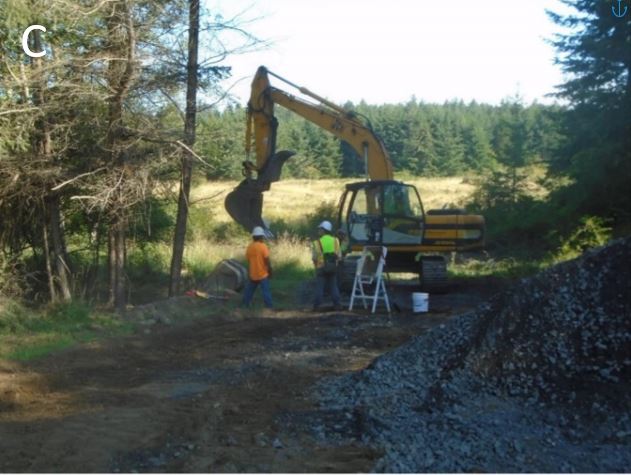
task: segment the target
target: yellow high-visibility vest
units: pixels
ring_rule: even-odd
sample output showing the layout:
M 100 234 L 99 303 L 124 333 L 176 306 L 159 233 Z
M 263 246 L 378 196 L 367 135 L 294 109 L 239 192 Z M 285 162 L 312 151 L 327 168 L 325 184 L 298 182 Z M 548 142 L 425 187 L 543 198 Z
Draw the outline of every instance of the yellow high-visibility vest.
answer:
M 325 234 L 317 240 L 313 241 L 313 252 L 312 252 L 314 259 L 316 262 L 316 267 L 322 267 L 324 264 L 324 254 L 335 254 L 338 258 L 341 258 L 340 247 L 339 240 L 335 237 L 331 235 Z

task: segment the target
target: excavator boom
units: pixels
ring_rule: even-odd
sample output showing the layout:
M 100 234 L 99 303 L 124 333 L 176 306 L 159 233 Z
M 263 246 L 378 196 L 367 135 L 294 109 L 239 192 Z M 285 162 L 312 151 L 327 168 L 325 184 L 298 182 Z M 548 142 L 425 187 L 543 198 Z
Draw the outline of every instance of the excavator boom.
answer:
M 260 66 L 253 79 L 247 113 L 245 148 L 248 159 L 244 164 L 244 174 L 246 178 L 226 197 L 225 204 L 226 209 L 233 219 L 247 229 L 251 230 L 255 226 L 262 226 L 266 228 L 261 216 L 263 200 L 262 193 L 270 188 L 272 182 L 279 180 L 283 164 L 295 152 L 287 151 L 276 152 L 276 135 L 278 124 L 273 108 L 277 104 L 286 108 L 324 129 L 348 143 L 365 162 L 367 176 L 374 180 L 391 180 L 393 176 L 392 166 L 388 154 L 382 141 L 369 126 L 360 121 L 355 114 L 313 93 L 307 89 L 296 85 Z M 311 103 L 270 85 L 270 75 L 297 89 L 302 94 L 316 100 L 318 104 Z M 255 165 L 248 161 L 254 145 Z
M 389 156 L 382 141 L 372 129 L 361 121 L 354 112 L 345 109 L 312 92 L 285 79 L 260 66 L 253 80 L 248 108 L 246 130 L 246 154 L 250 153 L 252 141 L 254 143 L 257 167 L 261 169 L 265 167 L 269 158 L 275 154 L 277 121 L 274 115 L 274 105 L 277 104 L 293 112 L 347 142 L 365 162 L 367 169 L 367 176 L 374 180 L 384 180 L 393 179 L 393 171 Z M 317 104 L 310 103 L 280 89 L 271 86 L 268 76 L 273 76 L 296 89 L 302 94 L 316 100 Z

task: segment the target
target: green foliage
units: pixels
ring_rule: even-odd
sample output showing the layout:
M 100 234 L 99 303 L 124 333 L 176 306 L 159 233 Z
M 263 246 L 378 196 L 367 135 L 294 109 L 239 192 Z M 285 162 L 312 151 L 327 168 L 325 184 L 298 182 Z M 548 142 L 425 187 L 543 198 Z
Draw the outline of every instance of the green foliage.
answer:
M 534 254 L 542 255 L 550 246 L 549 239 L 550 229 L 556 229 L 560 223 L 555 221 L 556 214 L 551 212 L 545 199 L 536 195 L 530 188 L 534 182 L 531 176 L 534 170 L 527 167 L 520 168 L 500 166 L 493 171 L 484 175 L 478 182 L 478 187 L 471 205 L 471 211 L 477 212 L 485 216 L 487 248 L 502 253 L 519 253 L 524 249 L 531 248 Z
M 316 231 L 317 227 L 322 221 L 327 220 L 334 224 L 337 218 L 337 206 L 335 202 L 331 201 L 323 201 L 318 205 L 314 211 L 306 216 L 306 225 L 311 234 L 312 234 Z
M 568 75 L 568 79 L 559 89 L 558 95 L 571 103 L 571 107 L 565 117 L 564 126 L 568 139 L 553 166 L 557 173 L 568 173 L 573 179 L 574 183 L 551 198 L 574 219 L 584 215 L 609 216 L 618 227 L 631 222 L 631 194 L 629 188 L 631 173 L 631 64 L 629 57 L 631 30 L 631 14 L 619 19 L 612 15 L 610 3 L 578 0 L 563 2 L 572 8 L 572 13 L 564 16 L 549 11 L 553 21 L 566 29 L 552 41 L 558 52 L 557 61 Z
M 35 310 L 27 307 L 14 300 L 2 299 L 0 303 L 0 358 L 7 358 L 17 360 L 28 360 L 46 355 L 51 352 L 93 339 L 100 335 L 118 335 L 130 332 L 131 326 L 112 314 L 96 314 L 86 303 L 78 302 L 55 305 L 43 310 Z
M 555 23 L 565 28 L 565 32 L 557 34 L 552 43 L 560 54 L 556 60 L 569 75 L 570 79 L 560 86 L 559 95 L 576 104 L 593 104 L 597 106 L 611 106 L 614 110 L 629 107 L 622 99 L 629 95 L 629 69 L 631 65 L 629 58 L 629 35 L 631 31 L 631 18 L 627 15 L 621 19 L 612 15 L 610 2 L 583 0 L 561 0 L 566 5 L 572 8 L 572 13 L 565 16 L 549 11 L 548 14 Z
M 484 175 L 474 196 L 474 205 L 479 210 L 495 208 L 500 208 L 505 211 L 515 207 L 519 202 L 524 200 L 527 196 L 527 186 L 528 174 L 524 169 L 500 167 Z
M 86 323 L 90 317 L 91 309 L 89 305 L 80 301 L 56 304 L 51 307 L 47 313 L 47 318 L 59 323 Z
M 588 249 L 601 246 L 607 243 L 611 236 L 612 229 L 608 225 L 608 220 L 599 217 L 591 216 L 587 216 L 580 219 L 579 225 L 564 239 L 556 255 L 556 260 L 565 260 L 578 256 Z
M 4 257 L 0 254 L 0 301 L 4 298 L 8 298 L 12 299 L 21 297 L 23 295 L 26 285 L 26 283 L 18 269 L 18 265 L 15 263 L 12 264 L 5 261 Z
M 35 332 L 53 331 L 57 329 L 64 331 L 73 331 L 73 329 L 79 329 L 89 324 L 91 317 L 92 309 L 87 303 L 79 301 L 61 303 L 51 305 L 42 311 L 38 311 L 24 307 L 14 302 L 9 308 L 8 315 L 20 323 L 15 325 L 13 333 L 26 332 L 26 331 Z
M 405 104 L 390 104 L 375 106 L 362 103 L 356 106 L 351 103 L 344 104 L 348 109 L 354 110 L 371 125 L 378 136 L 383 140 L 397 174 L 441 176 L 492 170 L 500 163 L 518 166 L 542 160 L 549 160 L 560 140 L 559 107 L 534 104 L 525 107 L 519 98 L 513 98 L 496 107 L 474 103 L 448 102 L 442 105 L 420 103 L 413 100 Z M 339 141 L 326 131 L 278 106 L 275 112 L 279 122 L 277 142 L 277 150 L 288 149 L 298 153 L 284 166 L 284 176 L 297 178 L 344 177 L 364 176 L 365 170 L 363 160 L 349 145 Z M 221 113 L 215 112 L 205 114 L 200 123 L 199 146 L 207 160 L 213 164 L 213 170 L 205 173 L 208 178 L 240 178 L 240 165 L 244 158 L 243 151 L 244 113 L 242 109 L 228 108 Z
M 128 253 L 127 260 L 128 267 L 127 272 L 129 279 L 133 282 L 160 282 L 168 274 L 170 263 L 169 255 L 165 255 L 164 247 L 156 243 L 147 243 L 140 246 L 136 246 Z
M 541 253 L 523 252 L 519 252 L 512 256 L 508 257 L 490 258 L 481 259 L 477 258 L 469 258 L 461 262 L 449 265 L 449 274 L 451 278 L 479 278 L 483 276 L 491 276 L 510 279 L 526 277 L 535 273 L 548 266 L 549 262 Z
M 204 236 L 204 239 L 217 242 L 232 242 L 243 238 L 250 237 L 249 232 L 236 223 L 231 221 L 232 222 L 217 223 L 212 226 Z
M 196 149 L 210 166 L 201 168 L 207 179 L 240 178 L 241 162 L 245 159 L 244 148 L 244 138 L 245 112 L 241 107 L 227 109 L 221 114 L 217 112 L 210 112 L 201 116 L 198 124 Z
M 34 325 L 38 318 L 36 315 L 14 300 L 3 298 L 0 302 L 0 334 L 12 334 L 22 332 L 27 330 Z
M 550 252 L 551 262 L 577 256 L 587 248 L 604 244 L 611 235 L 613 226 L 621 230 L 631 228 L 631 194 L 628 189 L 631 178 L 631 65 L 628 54 L 631 35 L 631 17 L 620 19 L 612 16 L 609 3 L 578 0 L 563 2 L 574 9 L 567 17 L 550 13 L 551 19 L 567 29 L 552 41 L 559 53 L 557 60 L 570 78 L 559 88 L 558 96 L 570 102 L 570 108 L 532 106 L 524 107 L 518 98 L 507 102 L 500 107 L 497 125 L 493 130 L 492 146 L 497 158 L 504 166 L 496 169 L 482 182 L 474 204 L 486 217 L 490 247 L 505 246 L 513 251 L 520 246 Z M 527 181 L 520 171 L 524 165 L 546 161 L 551 172 L 546 181 L 550 193 L 544 201 L 531 195 L 525 186 Z
M 21 346 L 6 354 L 6 357 L 13 360 L 22 361 L 28 361 L 45 356 L 55 351 L 59 351 L 70 346 L 75 342 L 71 337 L 62 335 L 40 339 L 36 344 L 28 344 Z
M 337 219 L 337 206 L 335 202 L 331 201 L 323 201 L 313 211 L 302 217 L 291 221 L 277 221 L 273 223 L 273 227 L 276 231 L 278 235 L 294 236 L 300 239 L 313 238 L 317 237 L 317 227 L 322 221 L 327 220 L 334 224 Z
M 187 224 L 187 242 L 192 243 L 199 241 L 209 241 L 228 242 L 240 239 L 244 237 L 249 237 L 248 232 L 235 222 L 219 222 L 213 219 L 213 210 L 207 206 L 192 206 L 189 210 L 189 218 Z
M 155 198 L 149 198 L 139 207 L 133 218 L 130 232 L 130 236 L 142 244 L 150 242 L 165 241 L 170 240 L 175 220 L 174 216 L 175 212 L 175 207 L 173 203 L 165 200 L 159 200 Z

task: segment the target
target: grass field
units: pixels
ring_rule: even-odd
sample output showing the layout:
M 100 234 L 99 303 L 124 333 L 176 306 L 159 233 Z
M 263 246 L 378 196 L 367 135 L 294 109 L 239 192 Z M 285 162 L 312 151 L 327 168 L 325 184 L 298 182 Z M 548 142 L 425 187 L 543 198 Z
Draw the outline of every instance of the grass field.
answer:
M 322 203 L 330 203 L 337 204 L 346 183 L 353 181 L 345 179 L 325 179 L 321 180 L 283 180 L 273 184 L 270 191 L 264 194 L 264 217 L 272 223 L 276 220 L 293 221 L 310 213 Z M 421 196 L 425 210 L 446 206 L 463 206 L 468 201 L 475 190 L 475 186 L 460 177 L 449 177 L 445 178 L 418 178 L 405 181 L 416 186 Z M 191 201 L 195 207 L 206 209 L 217 222 L 231 222 L 230 218 L 224 209 L 223 202 L 225 195 L 235 187 L 238 182 L 214 182 L 197 186 L 192 192 Z

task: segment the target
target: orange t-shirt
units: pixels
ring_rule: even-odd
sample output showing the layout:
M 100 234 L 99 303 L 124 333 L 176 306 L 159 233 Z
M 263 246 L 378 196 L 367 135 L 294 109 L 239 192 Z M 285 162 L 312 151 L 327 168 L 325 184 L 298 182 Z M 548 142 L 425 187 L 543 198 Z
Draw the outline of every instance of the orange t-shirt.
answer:
M 263 242 L 257 241 L 253 241 L 248 247 L 246 251 L 246 256 L 249 266 L 249 276 L 251 280 L 258 281 L 264 279 L 270 274 L 264 259 L 269 258 L 269 249 Z

